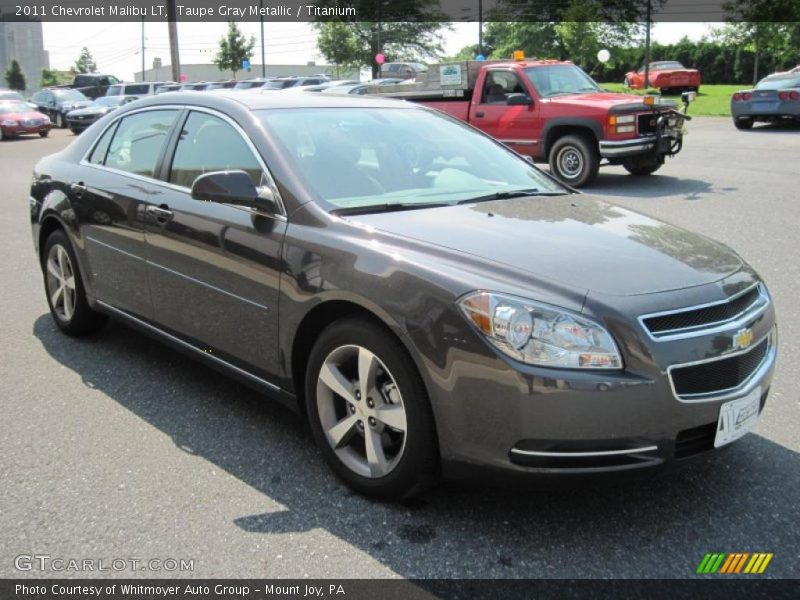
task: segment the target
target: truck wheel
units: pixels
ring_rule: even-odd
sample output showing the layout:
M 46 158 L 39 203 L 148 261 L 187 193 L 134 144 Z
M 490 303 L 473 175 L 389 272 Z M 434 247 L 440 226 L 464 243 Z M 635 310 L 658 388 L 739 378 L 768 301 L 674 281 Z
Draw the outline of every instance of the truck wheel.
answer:
M 663 164 L 659 161 L 650 157 L 644 159 L 641 157 L 631 157 L 624 160 L 623 166 L 631 175 L 638 176 L 646 176 L 651 174 L 658 170 Z
M 549 154 L 549 162 L 551 173 L 561 181 L 573 187 L 581 187 L 590 183 L 596 177 L 599 167 L 599 155 L 594 142 L 588 135 L 574 134 L 559 138 L 553 145 Z
M 740 130 L 747 130 L 752 128 L 754 123 L 753 119 L 750 117 L 745 117 L 741 118 L 734 118 L 733 122 L 736 128 Z

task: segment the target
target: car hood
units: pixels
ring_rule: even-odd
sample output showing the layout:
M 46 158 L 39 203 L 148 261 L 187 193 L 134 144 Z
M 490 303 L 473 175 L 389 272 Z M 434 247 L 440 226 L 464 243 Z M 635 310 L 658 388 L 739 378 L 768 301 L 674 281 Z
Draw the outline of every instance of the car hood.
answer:
M 58 104 L 62 109 L 67 107 L 71 110 L 79 108 L 84 108 L 91 105 L 93 101 L 89 100 L 90 101 L 69 101 L 59 102 Z
M 44 114 L 36 111 L 28 111 L 30 112 L 12 113 L 2 115 L 2 119 L 23 120 L 41 120 L 46 118 Z
M 632 107 L 637 107 L 642 105 L 642 97 L 630 94 L 607 92 L 598 92 L 596 93 L 586 93 L 556 96 L 551 97 L 548 99 L 551 104 L 562 106 L 577 106 L 595 109 L 607 109 L 628 105 Z
M 446 207 L 344 217 L 377 230 L 447 249 L 457 254 L 461 261 L 475 260 L 492 277 L 492 264 L 514 269 L 522 274 L 577 289 L 611 295 L 637 295 L 697 286 L 717 281 L 739 270 L 744 264 L 735 252 L 715 241 L 629 210 L 581 195 L 567 195 L 555 197 L 533 197 Z
M 69 111 L 68 115 L 103 115 L 114 109 L 106 107 L 89 106 L 73 110 Z

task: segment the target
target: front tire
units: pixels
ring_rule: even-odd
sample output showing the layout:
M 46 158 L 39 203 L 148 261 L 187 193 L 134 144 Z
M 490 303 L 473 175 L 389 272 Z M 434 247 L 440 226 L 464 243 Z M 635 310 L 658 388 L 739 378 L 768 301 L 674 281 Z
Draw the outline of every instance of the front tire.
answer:
M 736 128 L 740 130 L 748 130 L 753 127 L 754 121 L 751 117 L 745 117 L 743 118 L 734 118 L 733 121 Z
M 105 324 L 107 317 L 91 309 L 87 300 L 77 261 L 71 245 L 65 233 L 61 230 L 56 230 L 47 238 L 42 255 L 42 267 L 47 299 L 51 314 L 58 327 L 66 334 L 78 336 L 95 332 Z
M 551 171 L 559 180 L 573 187 L 581 187 L 588 184 L 596 178 L 598 172 L 600 159 L 594 140 L 587 135 L 575 134 L 559 138 L 553 145 L 549 154 L 549 163 Z
M 425 388 L 415 365 L 398 341 L 386 330 L 364 319 L 348 318 L 331 324 L 323 331 L 310 353 L 305 384 L 306 408 L 313 435 L 327 463 L 345 483 L 361 494 L 388 499 L 404 499 L 419 494 L 435 482 L 439 469 L 438 451 L 432 413 Z
M 42 138 L 44 138 L 48 137 L 49 133 L 49 130 L 45 131 L 41 131 L 39 132 L 39 136 Z

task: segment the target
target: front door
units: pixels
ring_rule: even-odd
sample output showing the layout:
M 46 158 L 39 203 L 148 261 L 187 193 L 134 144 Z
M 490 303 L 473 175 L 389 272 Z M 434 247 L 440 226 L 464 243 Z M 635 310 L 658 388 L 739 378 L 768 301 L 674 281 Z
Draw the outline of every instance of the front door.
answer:
M 523 154 L 536 156 L 539 150 L 541 128 L 538 120 L 539 104 L 508 106 L 508 97 L 512 94 L 524 94 L 530 98 L 530 93 L 513 69 L 488 69 L 478 103 L 472 106 L 472 123 L 488 134 Z
M 255 373 L 270 378 L 277 373 L 277 318 L 281 247 L 286 227 L 286 218 L 242 207 L 199 201 L 191 198 L 190 189 L 195 177 L 209 172 L 240 169 L 247 172 L 257 186 L 267 185 L 270 179 L 260 159 L 240 128 L 223 116 L 193 109 L 188 114 L 178 137 L 160 204 L 151 206 L 146 232 L 150 260 L 148 266 L 156 321 L 208 352 L 228 362 L 242 366 Z

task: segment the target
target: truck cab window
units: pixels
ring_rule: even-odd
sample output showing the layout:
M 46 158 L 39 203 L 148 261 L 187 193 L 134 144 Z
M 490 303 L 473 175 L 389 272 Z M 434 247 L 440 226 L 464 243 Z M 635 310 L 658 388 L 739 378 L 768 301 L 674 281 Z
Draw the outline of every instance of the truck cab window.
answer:
M 493 104 L 506 104 L 509 95 L 520 93 L 528 95 L 527 91 L 524 87 L 515 73 L 511 71 L 499 70 L 488 72 L 485 80 L 482 99 L 482 103 Z

